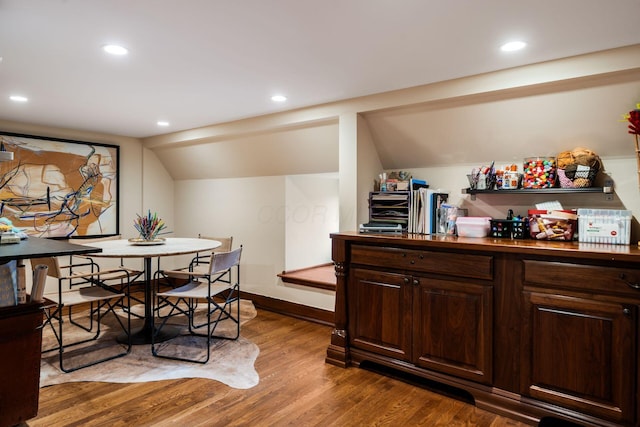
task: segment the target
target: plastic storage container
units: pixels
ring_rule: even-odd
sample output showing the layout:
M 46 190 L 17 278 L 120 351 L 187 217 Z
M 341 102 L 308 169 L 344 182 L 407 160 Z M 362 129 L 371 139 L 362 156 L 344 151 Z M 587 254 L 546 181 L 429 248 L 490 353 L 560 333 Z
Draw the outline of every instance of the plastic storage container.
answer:
M 586 209 L 578 209 L 579 241 L 587 243 L 622 244 L 630 244 L 630 237 L 632 212 L 628 210 L 587 209 Z
M 573 211 L 557 211 L 535 210 L 528 210 L 529 220 L 529 229 L 531 238 L 539 240 L 551 240 L 570 241 L 576 239 L 578 232 L 577 223 L 578 215 Z
M 456 220 L 456 228 L 458 236 L 465 237 L 484 237 L 488 236 L 491 226 L 491 217 L 458 217 Z
M 525 159 L 523 165 L 523 171 L 522 188 L 533 188 L 537 189 L 542 188 L 550 188 L 555 187 L 557 174 L 557 165 L 555 157 L 531 157 Z

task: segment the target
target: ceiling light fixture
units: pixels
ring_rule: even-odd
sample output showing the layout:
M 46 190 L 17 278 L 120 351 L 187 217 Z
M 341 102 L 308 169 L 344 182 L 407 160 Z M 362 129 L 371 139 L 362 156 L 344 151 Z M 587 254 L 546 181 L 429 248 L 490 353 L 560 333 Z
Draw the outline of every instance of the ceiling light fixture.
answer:
M 287 100 L 287 97 L 283 95 L 275 95 L 271 97 L 271 100 L 275 102 L 283 102 Z
M 521 41 L 513 41 L 505 44 L 501 46 L 501 50 L 505 52 L 510 52 L 519 50 L 523 49 L 526 45 L 526 43 Z
M 24 96 L 18 95 L 12 95 L 9 97 L 11 101 L 18 102 L 27 102 L 28 100 L 28 98 Z
M 116 45 L 105 45 L 104 47 L 103 45 L 103 50 L 108 53 L 114 55 L 120 55 L 120 56 L 128 54 L 128 49 L 122 46 Z
M 157 125 L 159 126 L 163 126 L 164 127 L 169 126 L 170 123 L 166 121 L 157 121 Z

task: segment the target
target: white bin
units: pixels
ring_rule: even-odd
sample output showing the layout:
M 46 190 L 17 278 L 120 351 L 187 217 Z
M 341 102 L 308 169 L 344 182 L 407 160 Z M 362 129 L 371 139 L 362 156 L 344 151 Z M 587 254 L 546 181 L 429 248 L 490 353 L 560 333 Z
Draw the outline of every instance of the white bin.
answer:
M 630 241 L 632 211 L 628 210 L 587 209 L 577 209 L 578 221 L 579 242 L 592 243 L 619 244 L 624 244 L 628 245 Z

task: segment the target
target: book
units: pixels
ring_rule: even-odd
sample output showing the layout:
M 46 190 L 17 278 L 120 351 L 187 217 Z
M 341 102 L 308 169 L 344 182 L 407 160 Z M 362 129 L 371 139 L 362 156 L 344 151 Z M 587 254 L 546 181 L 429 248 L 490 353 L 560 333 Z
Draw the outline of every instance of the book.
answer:
M 432 190 L 423 187 L 411 192 L 411 205 L 408 232 L 419 234 L 435 234 L 437 230 L 437 213 L 438 209 L 448 198 L 448 193 L 437 190 Z
M 17 260 L 12 260 L 4 264 L 0 265 L 0 307 L 14 306 L 18 304 L 17 274 Z
M 409 182 L 409 190 L 416 190 L 420 188 L 428 188 L 429 186 L 426 181 L 426 180 L 411 178 Z

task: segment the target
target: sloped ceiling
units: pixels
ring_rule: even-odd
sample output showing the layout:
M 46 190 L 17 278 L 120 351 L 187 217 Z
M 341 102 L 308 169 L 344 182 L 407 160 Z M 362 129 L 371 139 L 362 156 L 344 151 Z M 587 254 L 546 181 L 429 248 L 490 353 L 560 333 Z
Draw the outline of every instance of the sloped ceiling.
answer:
M 486 164 L 494 160 L 520 163 L 526 156 L 556 156 L 559 152 L 580 146 L 587 147 L 607 157 L 629 157 L 635 154 L 632 137 L 626 133 L 626 123 L 621 119 L 640 99 L 640 70 L 623 78 L 603 79 L 597 82 L 569 82 L 562 86 L 545 90 L 539 88 L 529 93 L 512 93 L 508 91 L 485 95 L 481 98 L 469 97 L 363 114 L 369 127 L 384 169 L 395 169 L 477 163 Z
M 213 142 L 201 141 L 197 144 L 192 145 L 170 146 L 153 150 L 174 180 L 228 178 L 338 172 L 338 124 L 334 122 L 306 128 L 290 129 L 263 133 L 259 135 L 217 140 Z

